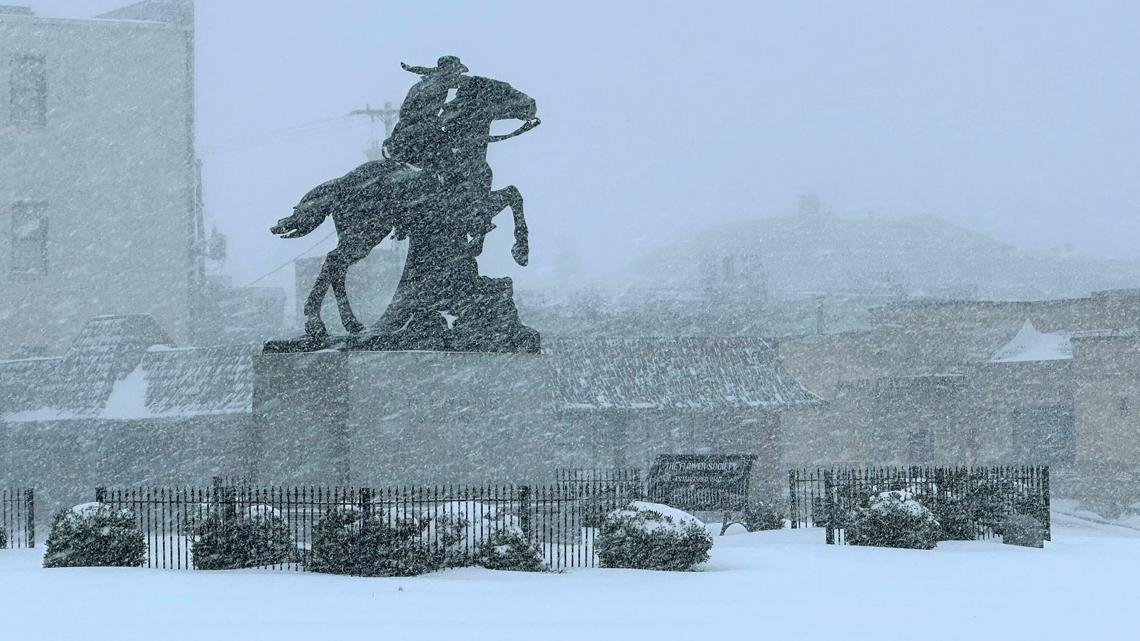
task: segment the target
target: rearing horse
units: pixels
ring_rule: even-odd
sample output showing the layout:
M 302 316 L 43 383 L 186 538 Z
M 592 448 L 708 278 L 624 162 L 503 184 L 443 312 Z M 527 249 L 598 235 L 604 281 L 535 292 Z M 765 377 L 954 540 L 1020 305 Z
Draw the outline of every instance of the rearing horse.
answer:
M 471 258 L 481 254 L 484 236 L 495 226 L 489 221 L 508 206 L 513 210 L 515 241 L 511 254 L 519 265 L 527 264 L 529 251 L 522 195 L 514 185 L 491 191 L 492 174 L 485 158 L 488 144 L 519 134 L 537 125 L 535 100 L 506 83 L 476 76 L 463 79 L 454 101 L 445 106 L 440 140 L 444 146 L 437 165 L 421 168 L 389 159 L 367 162 L 342 177 L 319 185 L 303 197 L 290 216 L 279 221 L 270 231 L 284 238 L 300 238 L 313 231 L 328 217 L 332 216 L 338 237 L 338 246 L 328 253 L 304 307 L 306 337 L 325 345 L 329 335 L 319 312 L 328 289 L 333 289 L 342 323 L 351 334 L 365 332 L 365 326 L 356 319 L 345 291 L 347 268 L 366 257 L 372 249 L 393 233 L 400 240 L 431 226 L 436 213 L 443 208 L 462 210 L 444 218 L 465 226 Z M 490 136 L 490 125 L 496 120 L 519 119 L 526 123 L 515 132 L 505 136 Z M 405 289 L 406 272 L 397 296 Z

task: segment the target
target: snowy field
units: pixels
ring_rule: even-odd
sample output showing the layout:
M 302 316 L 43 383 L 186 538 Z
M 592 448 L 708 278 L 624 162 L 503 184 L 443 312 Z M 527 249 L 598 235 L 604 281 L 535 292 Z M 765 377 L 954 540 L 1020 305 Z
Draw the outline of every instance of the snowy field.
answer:
M 576 570 L 561 574 L 533 575 L 473 569 L 452 570 L 415 578 L 377 579 L 263 571 L 194 572 L 135 569 L 41 569 L 38 550 L 0 550 L 0 639 L 7 641 L 102 639 L 119 641 L 212 640 L 435 639 L 526 639 L 591 641 L 597 639 L 917 639 L 1087 640 L 1140 638 L 1140 531 L 1056 514 L 1054 539 L 1044 550 L 1017 548 L 993 542 L 947 542 L 932 552 L 824 546 L 820 529 L 717 536 L 710 561 L 697 573 L 675 573 L 617 570 Z

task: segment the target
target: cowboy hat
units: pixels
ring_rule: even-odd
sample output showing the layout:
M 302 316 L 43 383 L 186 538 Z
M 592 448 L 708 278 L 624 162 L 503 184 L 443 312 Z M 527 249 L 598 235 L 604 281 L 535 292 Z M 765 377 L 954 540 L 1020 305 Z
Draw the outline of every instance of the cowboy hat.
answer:
M 410 66 L 405 63 L 401 62 L 401 66 L 404 70 L 421 75 L 427 75 L 444 72 L 449 73 L 465 73 L 470 70 L 464 65 L 463 65 L 458 57 L 449 55 L 440 57 L 437 62 L 437 66 L 433 68 L 417 66 Z

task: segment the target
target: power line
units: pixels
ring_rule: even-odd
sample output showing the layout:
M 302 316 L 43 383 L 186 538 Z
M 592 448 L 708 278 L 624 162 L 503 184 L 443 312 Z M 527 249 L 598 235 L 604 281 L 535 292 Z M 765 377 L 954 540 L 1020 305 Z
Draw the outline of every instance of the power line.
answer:
M 257 278 L 241 286 L 241 288 L 250 287 L 290 265 L 291 265 L 298 259 L 315 249 L 327 240 L 336 234 L 335 227 L 332 231 L 322 238 L 316 243 L 292 258 L 290 260 L 263 274 Z
M 253 148 L 302 138 L 316 134 L 328 134 L 351 130 L 362 126 L 364 122 L 356 122 L 344 121 L 309 127 L 271 135 L 251 136 L 243 140 L 229 142 L 221 144 L 204 146 L 198 149 L 201 155 L 210 155 Z

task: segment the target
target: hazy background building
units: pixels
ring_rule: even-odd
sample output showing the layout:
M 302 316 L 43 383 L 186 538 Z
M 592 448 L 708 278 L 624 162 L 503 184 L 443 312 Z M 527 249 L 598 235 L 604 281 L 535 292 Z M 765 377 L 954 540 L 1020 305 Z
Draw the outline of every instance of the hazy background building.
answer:
M 202 297 L 203 269 L 200 247 L 203 236 L 197 162 L 194 149 L 194 28 L 192 3 L 188 0 L 154 0 L 87 19 L 42 18 L 23 8 L 0 8 L 0 112 L 0 231 L 3 261 L 0 278 L 0 354 L 60 352 L 88 318 L 105 314 L 142 313 L 152 315 L 179 344 L 191 340 Z

